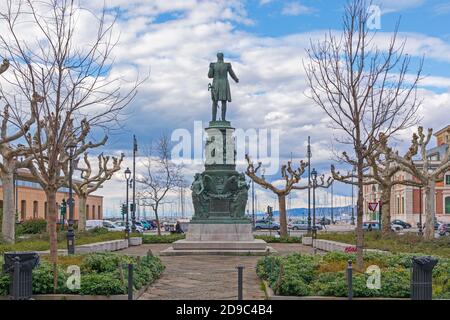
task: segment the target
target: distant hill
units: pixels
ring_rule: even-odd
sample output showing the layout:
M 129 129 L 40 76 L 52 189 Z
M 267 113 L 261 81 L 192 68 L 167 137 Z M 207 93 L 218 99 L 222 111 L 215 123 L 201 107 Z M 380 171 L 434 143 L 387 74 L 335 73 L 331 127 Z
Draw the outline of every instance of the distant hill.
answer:
M 344 218 L 345 217 L 351 216 L 352 206 L 345 206 L 343 207 L 333 207 L 333 214 L 334 218 L 339 219 L 340 217 Z M 302 218 L 306 218 L 308 215 L 308 208 L 293 208 L 287 210 L 287 216 L 289 217 Z M 331 217 L 331 207 L 321 207 L 316 209 L 316 217 Z M 267 213 L 258 212 L 257 215 L 259 217 L 264 217 Z M 277 210 L 273 212 L 273 216 L 278 217 L 280 212 Z M 312 207 L 311 209 L 311 216 L 312 214 Z M 356 209 L 355 212 L 356 215 Z

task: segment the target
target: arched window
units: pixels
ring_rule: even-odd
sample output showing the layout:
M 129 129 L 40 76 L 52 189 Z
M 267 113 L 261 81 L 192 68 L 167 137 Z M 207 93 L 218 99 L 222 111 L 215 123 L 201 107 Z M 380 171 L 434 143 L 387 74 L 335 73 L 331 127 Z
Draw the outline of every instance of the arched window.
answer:
M 39 218 L 38 209 L 38 201 L 33 201 L 33 219 L 35 219 Z
M 96 216 L 95 209 L 95 205 L 92 205 L 92 215 L 95 220 L 95 214 Z
M 89 205 L 86 205 L 86 213 L 85 211 L 86 216 L 86 220 L 89 220 L 90 219 L 89 210 Z M 94 217 L 91 218 L 94 219 Z
M 98 218 L 101 219 L 101 207 L 99 204 L 98 209 Z
M 23 222 L 26 218 L 26 200 L 22 200 L 21 203 L 21 219 Z
M 48 205 L 46 201 L 44 204 L 44 216 L 46 220 L 48 217 Z
M 450 214 L 450 196 L 447 196 L 445 199 L 445 214 Z

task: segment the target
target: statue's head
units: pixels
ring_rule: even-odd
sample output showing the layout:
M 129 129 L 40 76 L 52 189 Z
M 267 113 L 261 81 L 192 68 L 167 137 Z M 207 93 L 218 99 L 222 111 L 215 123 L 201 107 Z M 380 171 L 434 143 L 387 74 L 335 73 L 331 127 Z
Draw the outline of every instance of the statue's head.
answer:
M 217 57 L 219 61 L 223 61 L 224 59 L 224 54 L 222 52 L 218 52 L 220 53 L 217 53 Z

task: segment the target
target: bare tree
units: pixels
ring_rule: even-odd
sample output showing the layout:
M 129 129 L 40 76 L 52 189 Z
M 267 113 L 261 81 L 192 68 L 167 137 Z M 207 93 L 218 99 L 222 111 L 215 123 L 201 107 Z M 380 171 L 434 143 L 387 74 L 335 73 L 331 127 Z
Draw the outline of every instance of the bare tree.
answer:
M 300 181 L 301 177 L 305 170 L 307 163 L 300 161 L 300 166 L 296 169 L 292 169 L 291 161 L 287 161 L 287 165 L 282 165 L 281 170 L 281 175 L 284 182 L 283 187 L 279 188 L 265 179 L 264 175 L 259 176 L 258 172 L 262 164 L 260 161 L 256 167 L 255 167 L 252 161 L 248 155 L 246 155 L 247 165 L 246 175 L 252 179 L 256 183 L 264 188 L 270 190 L 277 195 L 279 207 L 280 227 L 280 236 L 285 237 L 288 235 L 287 227 L 286 206 L 286 197 L 294 188 L 296 184 Z
M 400 157 L 397 152 L 393 151 L 392 148 L 388 147 L 386 141 L 380 138 L 380 149 L 386 154 L 388 158 L 402 165 L 403 171 L 411 173 L 414 177 L 418 179 L 418 185 L 425 187 L 426 207 L 425 213 L 426 217 L 424 238 L 430 240 L 434 238 L 435 210 L 435 192 L 436 182 L 442 180 L 446 171 L 450 170 L 450 148 L 448 148 L 442 159 L 435 161 L 430 160 L 427 155 L 427 146 L 431 139 L 433 130 L 430 127 L 426 136 L 423 131 L 423 127 L 419 127 L 417 134 L 414 133 L 410 150 L 415 150 L 420 152 L 420 161 L 413 161 L 413 159 Z
M 395 180 L 395 175 L 400 172 L 405 170 L 405 166 L 390 159 L 377 147 L 377 151 L 367 156 L 365 162 L 364 169 L 369 169 L 364 174 L 363 185 L 378 185 L 380 190 L 381 213 L 382 235 L 385 236 L 391 233 L 391 226 L 390 228 L 391 218 L 390 205 L 392 189 L 395 185 L 400 185 L 419 186 L 420 184 L 416 181 L 407 179 Z M 337 172 L 333 164 L 331 167 L 332 174 L 334 179 L 345 183 L 357 185 L 353 180 L 358 177 L 354 173 L 350 172 L 345 175 L 341 175 L 338 170 Z M 417 153 L 417 148 L 410 148 L 403 157 L 407 161 L 411 160 Z M 381 134 L 380 140 L 374 144 L 379 146 L 379 143 L 387 144 L 387 139 Z M 344 151 L 344 156 L 347 156 Z
M 182 166 L 174 164 L 170 158 L 170 138 L 166 135 L 162 135 L 159 139 L 152 144 L 149 149 L 145 158 L 142 163 L 145 169 L 135 180 L 142 185 L 141 195 L 146 203 L 150 205 L 155 215 L 158 231 L 158 235 L 161 235 L 161 232 L 159 216 L 159 208 L 163 200 L 171 190 L 174 190 L 178 187 L 183 186 L 184 182 L 182 171 Z
M 73 188 L 78 196 L 78 231 L 85 231 L 87 215 L 86 208 L 87 197 L 99 188 L 108 180 L 110 180 L 115 172 L 119 171 L 124 157 L 124 153 L 121 154 L 120 158 L 112 157 L 112 166 L 108 168 L 108 163 L 111 158 L 108 156 L 104 156 L 102 152 L 98 157 L 98 168 L 97 173 L 94 173 L 88 157 L 88 152 L 85 152 L 83 157 L 84 165 L 82 168 L 79 164 L 80 158 L 75 161 L 74 168 L 81 172 L 81 182 L 73 184 Z
M 398 25 L 385 50 L 379 50 L 374 41 L 375 33 L 370 33 L 367 24 L 369 17 L 366 0 L 350 0 L 346 5 L 343 20 L 343 34 L 339 37 L 330 32 L 323 41 L 311 42 L 311 47 L 308 51 L 309 62 L 304 65 L 310 90 L 310 97 L 330 118 L 333 128 L 341 131 L 344 136 L 336 141 L 352 146 L 353 156 L 341 159 L 356 168 L 358 192 L 357 205 L 357 268 L 363 268 L 363 247 L 364 243 L 362 227 L 363 219 L 363 194 L 364 160 L 375 150 L 371 139 L 382 133 L 388 138 L 396 133 L 417 123 L 417 111 L 420 104 L 416 95 L 417 84 L 420 79 L 422 63 L 412 80 L 405 80 L 410 70 L 410 57 L 404 54 L 405 41 L 397 44 Z
M 13 142 L 23 137 L 24 133 L 27 133 L 31 126 L 35 121 L 35 114 L 32 112 L 27 121 L 19 124 L 21 127 L 15 129 L 13 133 L 9 132 L 10 126 L 10 106 L 7 100 L 3 110 L 0 132 L 0 154 L 2 158 L 2 163 L 0 163 L 0 177 L 2 181 L 3 205 L 2 232 L 3 240 L 9 243 L 14 243 L 15 239 L 15 219 L 16 213 L 14 201 L 15 197 L 13 193 L 14 191 L 14 174 L 17 169 L 26 167 L 30 159 L 24 161 L 18 161 L 19 157 L 23 158 L 29 155 L 30 151 L 22 145 L 13 146 Z M 42 97 L 34 93 L 31 103 L 34 110 L 38 102 L 42 102 Z M 9 67 L 9 61 L 5 58 L 0 68 L 0 74 L 4 73 Z
M 106 130 L 118 124 L 124 107 L 135 97 L 138 82 L 123 88 L 122 78 L 115 78 L 111 73 L 113 58 L 111 54 L 116 42 L 113 38 L 112 31 L 115 19 L 108 23 L 105 8 L 100 16 L 96 16 L 92 13 L 79 7 L 74 0 L 43 0 L 38 2 L 29 0 L 6 0 L 5 9 L 0 12 L 0 24 L 3 32 L 0 36 L 0 49 L 8 55 L 13 76 L 6 79 L 8 89 L 1 88 L 0 93 L 3 97 L 23 96 L 26 101 L 33 101 L 33 96 L 38 92 L 44 99 L 30 112 L 35 114 L 36 120 L 32 129 L 28 133 L 20 123 L 20 114 L 30 106 L 23 106 L 18 103 L 14 104 L 14 116 L 10 118 L 23 130 L 25 143 L 30 150 L 32 159 L 29 168 L 46 193 L 48 205 L 48 224 L 51 259 L 54 265 L 54 286 L 57 286 L 56 266 L 58 257 L 57 252 L 56 223 L 57 218 L 56 195 L 58 188 L 67 184 L 67 177 L 62 174 L 67 166 L 69 157 L 66 148 L 73 143 L 79 144 L 74 156 L 75 159 L 88 150 L 105 144 L 107 139 L 106 135 L 98 142 L 88 141 L 88 135 L 94 133 L 91 128 L 102 128 Z M 97 24 L 92 23 L 92 39 L 76 39 L 81 14 L 86 14 L 94 18 Z M 33 37 L 27 36 L 32 28 Z M 28 28 L 22 28 L 25 23 Z
M 9 112 L 10 106 L 6 103 L 2 117 L 2 123 L 0 131 L 0 154 L 2 158 L 2 163 L 0 163 L 0 177 L 2 181 L 3 203 L 2 235 L 4 240 L 9 243 L 14 243 L 15 239 L 15 219 L 16 213 L 14 199 L 15 201 L 14 190 L 14 174 L 18 169 L 27 167 L 30 163 L 31 150 L 23 145 L 19 144 L 15 146 L 12 142 L 23 137 L 29 131 L 30 127 L 35 121 L 34 111 L 27 121 L 20 126 L 14 133 L 8 135 L 8 124 L 10 120 L 10 116 Z M 42 97 L 34 93 L 31 103 L 31 108 L 34 110 L 38 103 L 42 102 Z M 19 161 L 19 157 L 26 160 Z

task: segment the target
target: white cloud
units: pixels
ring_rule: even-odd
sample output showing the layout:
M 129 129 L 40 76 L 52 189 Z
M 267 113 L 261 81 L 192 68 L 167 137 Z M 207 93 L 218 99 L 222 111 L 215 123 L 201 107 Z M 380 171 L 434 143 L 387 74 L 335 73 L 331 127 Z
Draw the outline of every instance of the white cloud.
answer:
M 290 2 L 284 5 L 282 9 L 282 14 L 285 15 L 296 16 L 301 15 L 305 15 L 313 13 L 316 11 L 314 8 L 303 5 L 299 2 L 295 2 Z

